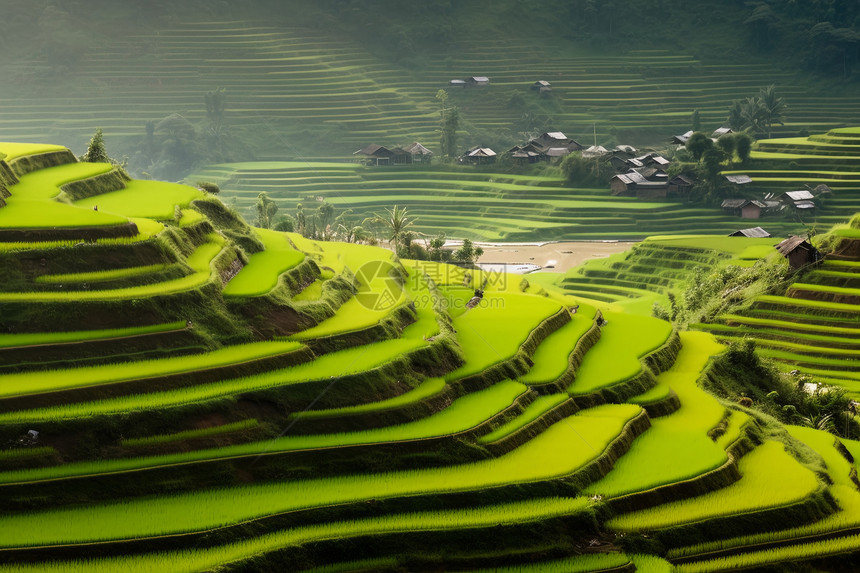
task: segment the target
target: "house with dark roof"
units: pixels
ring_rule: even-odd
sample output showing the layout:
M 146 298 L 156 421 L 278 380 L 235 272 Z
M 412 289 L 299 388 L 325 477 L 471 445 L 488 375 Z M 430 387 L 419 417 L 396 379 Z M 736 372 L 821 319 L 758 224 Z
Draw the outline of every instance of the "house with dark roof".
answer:
M 775 246 L 778 252 L 788 260 L 789 266 L 792 270 L 796 270 L 819 261 L 823 258 L 820 252 L 814 247 L 811 244 L 806 237 L 800 236 L 793 236 L 784 240 Z
M 538 80 L 532 84 L 531 89 L 539 92 L 540 93 L 546 93 L 551 92 L 551 85 L 549 81 L 543 80 Z
M 732 214 L 747 219 L 757 219 L 761 217 L 763 211 L 766 207 L 764 202 L 756 200 L 740 198 L 734 199 L 725 199 L 721 204 L 722 208 Z
M 668 191 L 668 178 L 664 171 L 652 167 L 648 168 L 633 169 L 625 173 L 615 175 L 610 180 L 610 188 L 613 196 L 635 196 L 639 198 L 666 198 Z
M 753 227 L 755 228 L 741 229 L 730 234 L 727 236 L 734 237 L 762 238 L 769 238 L 773 236 L 771 234 L 760 227 Z
M 491 163 L 495 162 L 497 155 L 495 151 L 490 148 L 474 147 L 459 157 L 459 161 L 462 163 L 467 163 L 476 165 L 481 164 Z
M 368 145 L 352 154 L 355 156 L 364 156 L 364 160 L 367 165 L 387 165 L 393 163 L 396 154 L 393 150 L 377 144 L 368 144 Z
M 431 163 L 433 152 L 418 142 L 413 142 L 413 143 L 403 148 L 404 152 L 408 154 L 410 159 L 408 163 Z
M 685 133 L 681 135 L 676 135 L 671 138 L 670 142 L 679 145 L 685 145 L 694 132 L 690 130 Z
M 691 176 L 683 174 L 678 174 L 667 181 L 667 188 L 668 196 L 683 196 L 689 193 L 695 183 L 695 179 Z

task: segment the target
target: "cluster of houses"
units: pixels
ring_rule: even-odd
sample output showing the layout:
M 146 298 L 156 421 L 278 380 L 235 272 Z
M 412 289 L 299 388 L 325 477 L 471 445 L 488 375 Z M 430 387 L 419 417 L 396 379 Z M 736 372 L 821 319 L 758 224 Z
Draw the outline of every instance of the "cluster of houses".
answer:
M 518 163 L 536 163 L 540 161 L 548 161 L 559 160 L 574 151 L 581 151 L 584 147 L 560 131 L 544 133 L 522 145 L 517 145 L 507 151 L 507 155 Z
M 620 145 L 611 150 L 598 146 L 592 146 L 582 151 L 582 156 L 588 158 L 600 158 L 617 172 L 610 180 L 610 188 L 613 195 L 620 196 L 631 196 L 650 199 L 686 195 L 695 182 L 690 176 L 680 175 L 670 178 L 665 171 L 671 161 L 655 151 L 637 155 L 636 149 L 628 145 Z
M 761 199 L 735 198 L 725 199 L 720 206 L 728 213 L 747 219 L 756 219 L 769 215 L 781 214 L 789 209 L 799 212 L 811 213 L 815 210 L 817 197 L 833 193 L 828 186 L 822 184 L 811 190 L 800 190 L 777 193 L 767 193 Z

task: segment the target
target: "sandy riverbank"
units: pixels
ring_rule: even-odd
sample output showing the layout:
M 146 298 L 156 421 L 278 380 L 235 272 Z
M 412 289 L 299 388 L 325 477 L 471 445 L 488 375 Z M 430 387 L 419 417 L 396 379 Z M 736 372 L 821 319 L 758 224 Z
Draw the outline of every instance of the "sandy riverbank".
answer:
M 533 264 L 543 267 L 542 271 L 557 272 L 563 272 L 588 260 L 607 257 L 612 254 L 630 249 L 634 242 L 590 242 L 580 241 L 539 244 L 519 244 L 475 243 L 483 248 L 484 252 L 478 262 L 483 263 Z M 554 262 L 554 268 L 545 268 Z

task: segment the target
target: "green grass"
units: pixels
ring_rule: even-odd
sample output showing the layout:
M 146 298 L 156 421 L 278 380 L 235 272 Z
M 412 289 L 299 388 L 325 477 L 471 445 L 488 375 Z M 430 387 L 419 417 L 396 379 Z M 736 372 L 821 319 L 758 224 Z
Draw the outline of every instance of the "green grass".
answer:
M 548 336 L 538 347 L 533 357 L 534 364 L 527 374 L 519 378 L 525 384 L 533 384 L 550 383 L 562 376 L 570 367 L 570 357 L 578 341 L 593 325 L 593 319 L 585 314 L 574 314 L 572 320 Z
M 522 413 L 493 431 L 481 437 L 477 442 L 485 444 L 495 442 L 512 434 L 537 419 L 569 398 L 568 394 L 560 394 L 562 393 L 545 396 L 540 396 L 525 408 Z
M 99 330 L 13 334 L 0 334 L 0 348 L 6 348 L 88 341 L 101 340 L 106 340 L 181 330 L 187 326 L 184 320 L 176 322 L 144 326 Z
M 148 573 L 154 571 L 188 572 L 209 570 L 227 563 L 240 562 L 266 552 L 331 539 L 340 539 L 405 531 L 413 532 L 479 528 L 547 519 L 554 517 L 574 515 L 589 508 L 589 500 L 582 498 L 540 498 L 532 500 L 474 508 L 382 516 L 349 521 L 311 525 L 263 535 L 246 540 L 210 548 L 161 552 L 139 555 L 42 564 L 0 565 L 0 573 L 30 573 L 53 571 L 67 573 L 105 573 L 121 570 L 130 573 Z M 584 558 L 583 565 L 605 564 L 609 565 L 620 561 L 619 557 Z
M 795 503 L 812 494 L 819 486 L 816 476 L 788 454 L 779 442 L 768 441 L 741 459 L 738 466 L 743 478 L 729 486 L 694 498 L 666 503 L 653 508 L 633 512 L 613 518 L 606 523 L 609 528 L 625 532 L 654 530 L 713 518 L 763 510 Z M 779 489 L 773 486 L 779 482 Z
M 425 439 L 462 433 L 475 427 L 512 405 L 517 398 L 528 390 L 525 386 L 512 381 L 505 381 L 479 392 L 467 395 L 454 401 L 450 406 L 431 416 L 403 424 L 360 431 L 311 435 L 286 436 L 264 441 L 172 454 L 65 464 L 58 466 L 0 473 L 0 483 L 12 483 L 51 480 L 75 476 L 82 476 L 129 471 L 150 467 L 161 467 L 208 460 L 272 454 L 280 452 L 323 449 L 363 444 L 376 444 Z
M 246 362 L 293 352 L 303 347 L 299 343 L 287 341 L 267 341 L 263 342 L 227 347 L 201 354 L 134 362 L 117 363 L 62 370 L 36 371 L 0 375 L 0 396 L 5 397 L 27 395 L 151 378 L 174 374 L 192 372 Z
M 255 418 L 238 422 L 205 428 L 184 431 L 171 434 L 164 434 L 137 438 L 123 439 L 121 443 L 126 447 L 132 447 L 149 446 L 205 437 L 217 436 L 223 434 L 255 428 L 260 424 Z
M 651 317 L 609 312 L 604 313 L 607 324 L 602 327 L 600 339 L 586 355 L 576 374 L 576 378 L 568 389 L 569 393 L 573 395 L 589 393 L 636 376 L 642 369 L 640 358 L 663 345 L 671 335 L 672 327 L 669 323 Z
M 61 145 L 42 144 L 26 143 L 2 142 L 0 145 L 0 154 L 3 154 L 3 158 L 7 163 L 24 156 L 67 150 Z
M 35 282 L 50 284 L 105 282 L 120 279 L 133 278 L 147 275 L 165 270 L 171 266 L 167 264 L 156 264 L 144 266 L 76 273 L 55 274 L 41 275 L 35 278 Z
M 832 556 L 837 556 L 844 553 L 853 553 L 860 549 L 860 534 L 845 537 L 816 541 L 812 541 L 789 546 L 744 553 L 697 562 L 681 564 L 677 566 L 677 573 L 706 573 L 737 570 L 743 568 L 760 567 L 797 561 L 802 562 Z
M 381 366 L 400 356 L 427 344 L 421 340 L 409 339 L 395 339 L 324 355 L 311 362 L 284 369 L 271 371 L 258 375 L 166 391 L 154 392 L 89 402 L 10 412 L 0 412 L 0 423 L 33 422 L 44 420 L 91 417 L 97 415 L 111 415 L 125 412 L 164 408 L 210 400 L 242 393 L 316 380 L 322 380 L 367 371 Z
M 377 499 L 430 492 L 439 493 L 461 491 L 548 479 L 571 474 L 602 453 L 607 446 L 621 431 L 624 425 L 641 411 L 638 407 L 626 405 L 608 405 L 582 412 L 555 424 L 523 446 L 498 458 L 457 466 L 369 475 L 358 475 L 245 486 L 166 495 L 148 499 L 137 499 L 78 507 L 0 516 L 0 544 L 9 547 L 117 539 L 203 530 L 258 517 L 297 509 L 373 498 Z
M 486 292 L 480 304 L 457 317 L 453 321 L 459 343 L 466 353 L 466 364 L 446 376 L 446 380 L 454 380 L 475 374 L 494 364 L 507 360 L 514 356 L 532 331 L 561 308 L 559 304 L 547 298 L 524 294 Z
M 186 264 L 195 272 L 184 277 L 151 284 L 107 290 L 95 290 L 68 292 L 61 291 L 55 292 L 22 292 L 0 293 L 0 302 L 8 301 L 27 302 L 68 301 L 120 300 L 169 294 L 190 290 L 206 283 L 211 277 L 210 264 L 221 251 L 225 240 L 216 234 L 209 236 L 210 242 L 200 246 L 186 259 Z
M 76 201 L 75 206 L 91 209 L 97 205 L 99 212 L 106 212 L 128 217 L 139 217 L 160 220 L 174 220 L 175 206 L 186 207 L 194 200 L 205 197 L 205 193 L 195 188 L 189 186 L 159 181 L 132 180 L 126 184 L 126 188 Z
M 723 347 L 715 342 L 711 336 L 703 333 L 681 332 L 683 346 L 673 367 L 657 376 L 659 383 L 673 389 L 680 399 L 681 407 L 670 415 L 652 419 L 651 427 L 636 439 L 628 453 L 619 460 L 608 475 L 587 488 L 586 492 L 608 496 L 619 496 L 691 478 L 716 468 L 727 460 L 725 445 L 715 444 L 706 434 L 722 420 L 725 409 L 714 397 L 698 387 L 697 382 L 711 355 L 720 352 Z
M 277 285 L 281 274 L 294 267 L 305 259 L 305 255 L 290 246 L 284 234 L 264 229 L 257 229 L 257 235 L 264 243 L 266 250 L 254 254 L 242 269 L 225 287 L 222 292 L 227 297 L 239 297 L 260 296 L 269 292 Z
M 429 378 L 415 388 L 396 397 L 381 401 L 340 408 L 320 410 L 308 410 L 298 413 L 291 414 L 290 417 L 300 419 L 333 418 L 345 415 L 353 415 L 371 412 L 376 412 L 399 408 L 413 404 L 417 404 L 428 398 L 437 395 L 445 389 L 447 385 L 443 378 Z

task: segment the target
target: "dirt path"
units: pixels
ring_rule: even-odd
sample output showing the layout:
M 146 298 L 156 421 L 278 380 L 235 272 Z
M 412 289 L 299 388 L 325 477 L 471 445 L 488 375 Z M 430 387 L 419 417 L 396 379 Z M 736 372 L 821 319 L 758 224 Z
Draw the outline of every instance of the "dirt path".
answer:
M 607 257 L 612 254 L 624 251 L 632 247 L 633 242 L 580 242 L 565 242 L 540 244 L 519 244 L 475 243 L 483 248 L 484 252 L 478 262 L 483 263 L 533 264 L 543 267 L 543 271 L 556 272 L 563 272 L 588 260 Z

